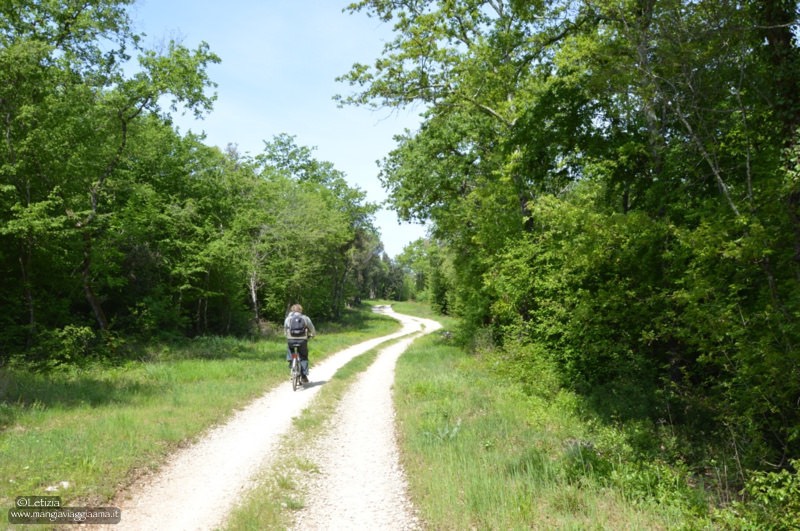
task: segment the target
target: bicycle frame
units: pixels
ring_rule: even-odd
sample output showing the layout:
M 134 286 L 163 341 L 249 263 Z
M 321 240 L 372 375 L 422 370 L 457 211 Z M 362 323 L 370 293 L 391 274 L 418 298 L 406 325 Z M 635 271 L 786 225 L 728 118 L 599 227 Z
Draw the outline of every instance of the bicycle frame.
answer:
M 293 347 L 291 354 L 291 361 L 290 378 L 292 383 L 293 391 L 296 391 L 297 387 L 302 385 L 301 382 L 301 371 L 299 354 L 296 347 Z

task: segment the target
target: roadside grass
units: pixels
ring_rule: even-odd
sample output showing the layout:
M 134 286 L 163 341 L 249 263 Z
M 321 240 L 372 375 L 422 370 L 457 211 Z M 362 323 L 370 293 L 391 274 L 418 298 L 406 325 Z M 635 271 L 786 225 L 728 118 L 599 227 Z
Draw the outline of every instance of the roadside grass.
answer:
M 2 368 L 0 379 L 0 507 L 11 507 L 16 496 L 61 495 L 63 505 L 102 504 L 112 499 L 117 491 L 143 474 L 156 469 L 169 453 L 194 440 L 210 427 L 225 420 L 232 412 L 286 379 L 285 339 L 278 337 L 256 341 L 221 337 L 209 337 L 173 344 L 149 345 L 139 350 L 137 360 L 75 367 L 66 366 L 46 374 L 38 373 L 20 365 Z M 344 324 L 320 324 L 311 348 L 312 364 L 347 346 L 398 330 L 397 321 L 363 308 L 349 313 Z M 6 512 L 0 521 L 7 523 Z
M 355 379 L 373 363 L 379 351 L 394 343 L 390 341 L 354 358 L 339 369 L 314 398 L 310 406 L 294 419 L 292 431 L 283 436 L 280 446 L 285 449 L 277 462 L 259 475 L 256 486 L 248 492 L 241 504 L 234 509 L 229 516 L 225 529 L 229 531 L 259 531 L 263 529 L 285 529 L 292 524 L 293 513 L 305 508 L 304 491 L 308 476 L 319 472 L 319 468 L 309 454 L 304 441 L 313 441 L 325 432 L 342 398 Z
M 490 369 L 489 359 L 467 353 L 440 334 L 418 339 L 398 361 L 394 393 L 402 452 L 412 497 L 429 529 L 648 529 L 704 528 L 707 522 L 693 517 L 692 509 L 702 504 L 702 497 L 669 468 L 655 463 L 640 463 L 624 446 L 625 435 L 586 419 L 578 396 L 551 385 L 543 372 L 541 393 L 524 393 L 519 386 Z
M 411 301 L 397 301 L 378 300 L 369 302 L 375 305 L 390 305 L 396 312 L 414 316 L 436 320 L 442 322 L 448 318 L 435 313 L 429 304 L 421 302 Z

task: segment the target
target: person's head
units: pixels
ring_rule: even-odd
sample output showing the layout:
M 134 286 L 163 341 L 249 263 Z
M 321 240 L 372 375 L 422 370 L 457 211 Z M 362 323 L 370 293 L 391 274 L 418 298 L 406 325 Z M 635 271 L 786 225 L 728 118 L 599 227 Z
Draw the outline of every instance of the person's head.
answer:
M 303 313 L 303 309 L 301 305 L 299 304 L 293 304 L 290 309 L 291 312 Z

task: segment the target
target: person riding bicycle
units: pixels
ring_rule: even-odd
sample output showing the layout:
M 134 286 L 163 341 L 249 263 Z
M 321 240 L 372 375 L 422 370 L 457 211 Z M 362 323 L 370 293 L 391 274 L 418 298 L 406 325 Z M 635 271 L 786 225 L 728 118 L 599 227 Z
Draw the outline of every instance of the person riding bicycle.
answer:
M 302 375 L 301 379 L 303 383 L 308 383 L 308 339 L 312 337 L 316 334 L 315 328 L 310 318 L 303 314 L 303 307 L 299 304 L 293 304 L 284 322 L 284 327 L 288 345 L 287 359 L 291 368 L 291 351 L 296 347 L 299 354 Z

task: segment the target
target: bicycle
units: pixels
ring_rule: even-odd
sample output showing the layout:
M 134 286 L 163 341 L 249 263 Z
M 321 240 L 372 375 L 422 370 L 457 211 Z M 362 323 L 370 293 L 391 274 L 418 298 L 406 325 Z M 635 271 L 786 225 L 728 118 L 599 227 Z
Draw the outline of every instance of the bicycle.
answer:
M 297 387 L 302 385 L 301 379 L 302 373 L 299 355 L 298 350 L 298 345 L 292 345 L 291 357 L 290 378 L 293 387 L 293 391 L 296 391 Z

